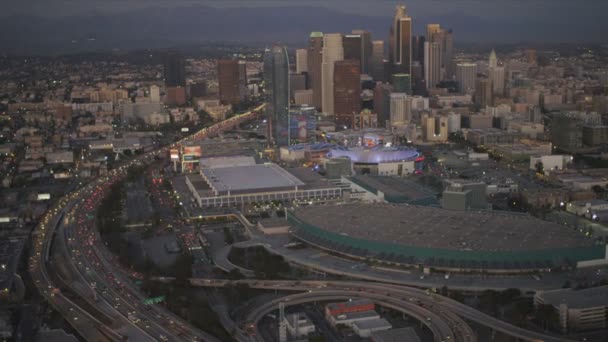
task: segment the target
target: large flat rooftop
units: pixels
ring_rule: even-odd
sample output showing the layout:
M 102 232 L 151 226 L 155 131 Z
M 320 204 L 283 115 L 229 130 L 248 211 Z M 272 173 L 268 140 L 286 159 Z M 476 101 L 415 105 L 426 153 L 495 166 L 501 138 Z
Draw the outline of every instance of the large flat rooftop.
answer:
M 201 174 L 209 184 L 211 188 L 219 194 L 234 193 L 240 193 L 279 190 L 290 190 L 305 184 L 294 176 L 276 164 L 269 163 L 267 164 L 261 164 L 219 168 L 207 169 L 201 170 Z
M 299 207 L 295 209 L 293 215 L 303 222 L 332 233 L 357 239 L 415 247 L 432 248 L 460 251 L 503 251 L 508 252 L 593 246 L 593 241 L 576 231 L 561 225 L 537 219 L 527 215 L 487 211 L 454 211 L 431 207 L 390 204 L 356 204 Z

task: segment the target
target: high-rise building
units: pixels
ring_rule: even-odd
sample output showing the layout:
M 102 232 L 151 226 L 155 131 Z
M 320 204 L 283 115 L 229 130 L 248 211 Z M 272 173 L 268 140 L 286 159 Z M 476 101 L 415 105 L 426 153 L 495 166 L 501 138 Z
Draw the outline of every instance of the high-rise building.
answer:
M 489 62 L 488 67 L 490 68 L 494 68 L 498 66 L 498 63 L 497 56 L 494 49 L 492 49 L 492 50 L 489 57 Z
M 441 62 L 442 58 L 441 53 L 441 45 L 436 42 L 425 41 L 425 69 L 424 67 L 425 74 L 425 80 L 427 89 L 435 88 L 437 84 L 441 81 Z
M 489 77 L 492 83 L 493 93 L 495 95 L 503 96 L 505 89 L 505 69 L 502 65 L 489 69 Z
M 313 32 L 310 34 L 307 58 L 308 60 L 308 77 L 307 81 L 308 85 L 313 91 L 313 100 L 311 104 L 320 110 L 322 106 L 322 64 L 323 36 L 323 32 Z
M 334 114 L 334 66 L 336 61 L 344 60 L 344 51 L 342 41 L 342 35 L 339 33 L 334 33 L 332 34 L 324 34 L 323 39 L 322 66 L 322 111 L 329 114 Z
M 550 134 L 551 142 L 557 149 L 568 151 L 574 149 L 581 148 L 583 145 L 583 133 L 584 121 L 576 117 L 561 113 L 553 116 L 550 123 Z
M 266 101 L 266 114 L 268 119 L 269 135 L 269 140 L 280 146 L 288 145 L 289 141 L 289 75 L 289 61 L 286 46 L 275 45 L 271 48 L 265 50 L 264 57 L 264 77 Z
M 475 94 L 475 85 L 477 74 L 477 64 L 473 63 L 458 63 L 456 66 L 456 81 L 458 82 L 459 92 L 462 94 Z
M 364 30 L 352 30 L 352 34 L 360 35 L 361 39 L 361 74 L 370 74 L 372 66 L 372 59 L 371 61 L 373 50 L 371 32 Z
M 308 72 L 308 50 L 306 49 L 297 49 L 296 52 L 296 73 L 299 73 L 297 74 Z
M 361 65 L 362 55 L 362 37 L 357 34 L 348 34 L 343 36 L 343 40 L 344 58 L 346 60 L 358 60 Z
M 295 92 L 298 91 L 305 90 L 306 88 L 306 74 L 290 73 L 289 76 L 290 98 L 294 100 Z
M 336 116 L 336 124 L 342 126 L 353 127 L 353 117 L 361 111 L 361 87 L 359 61 L 355 60 L 342 60 L 335 62 L 334 79 L 334 112 Z
M 426 40 L 425 36 L 421 35 L 417 35 L 412 37 L 412 59 L 413 61 L 417 61 L 422 64 L 424 61 L 424 44 Z
M 219 93 L 219 99 L 222 104 L 230 104 L 234 105 L 239 103 L 241 100 L 241 68 L 238 60 L 217 60 L 217 67 L 218 83 Z
M 426 41 L 437 41 L 437 40 L 435 36 L 440 33 L 441 29 L 440 24 L 427 24 L 426 29 Z
M 376 85 L 374 89 L 374 110 L 377 114 L 377 119 L 380 127 L 390 127 L 390 122 L 387 126 L 387 122 L 390 121 L 390 96 L 392 88 L 389 84 L 384 83 L 380 82 L 376 82 Z
M 448 137 L 448 118 L 445 116 L 438 116 L 428 115 L 424 114 L 426 115 L 422 115 L 421 121 L 423 130 L 423 136 L 425 141 L 432 142 L 443 142 L 447 141 Z
M 245 61 L 239 61 L 239 97 L 240 101 L 244 101 L 248 94 L 247 79 L 247 65 Z
M 408 99 L 408 95 L 404 93 L 390 93 L 390 123 L 392 127 L 396 126 L 403 125 L 407 123 L 411 120 L 411 109 L 410 107 L 411 103 Z
M 481 76 L 476 78 L 474 100 L 476 105 L 480 108 L 484 108 L 488 106 L 492 106 L 493 104 L 492 83 L 489 78 Z
M 402 5 L 396 6 L 396 11 L 390 32 L 389 43 L 389 61 L 392 67 L 391 73 L 406 73 L 411 75 L 412 51 L 412 19 L 406 13 L 406 7 Z
M 404 93 L 411 94 L 411 76 L 408 74 L 393 74 L 392 76 L 391 83 L 393 87 L 393 91 L 397 93 Z
M 498 60 L 496 54 L 493 49 L 489 57 L 488 70 L 488 75 L 491 82 L 492 82 L 493 94 L 502 96 L 504 94 L 505 76 L 505 68 L 498 65 Z
M 165 57 L 164 66 L 164 79 L 166 87 L 184 87 L 186 83 L 185 78 L 185 62 L 183 56 L 179 52 L 175 51 L 169 51 Z
M 384 70 L 384 41 L 380 40 L 374 40 L 372 43 L 371 68 L 371 76 L 375 81 L 379 81 L 383 80 Z
M 453 31 L 444 29 L 438 24 L 427 24 L 427 32 L 426 41 L 438 43 L 440 45 L 441 53 L 441 80 L 446 80 L 444 79 L 452 80 L 455 73 L 455 67 L 453 64 Z
M 153 102 L 160 102 L 160 88 L 156 85 L 151 85 L 150 88 L 150 101 Z

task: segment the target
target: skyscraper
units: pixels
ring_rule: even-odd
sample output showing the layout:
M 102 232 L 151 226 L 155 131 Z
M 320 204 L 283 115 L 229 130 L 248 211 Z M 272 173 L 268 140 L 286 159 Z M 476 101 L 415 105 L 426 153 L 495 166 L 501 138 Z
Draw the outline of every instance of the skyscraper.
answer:
M 476 105 L 480 108 L 484 108 L 488 106 L 493 106 L 492 87 L 492 83 L 489 78 L 483 77 L 478 77 L 476 80 L 474 101 Z
M 372 44 L 371 67 L 370 68 L 372 78 L 376 81 L 380 81 L 383 80 L 384 70 L 384 41 L 380 40 L 373 40 Z
M 323 39 L 322 66 L 322 111 L 329 114 L 334 114 L 334 66 L 336 61 L 344 60 L 344 53 L 342 37 L 341 33 L 334 33 L 332 34 L 324 34 Z
M 361 36 L 357 34 L 348 34 L 343 36 L 344 60 L 358 60 L 361 65 L 362 55 L 362 45 L 361 40 L 362 42 Z
M 462 94 L 474 94 L 475 90 L 475 86 L 477 74 L 477 64 L 473 63 L 458 63 L 456 66 L 456 81 L 458 82 L 459 92 Z
M 287 51 L 285 46 L 276 45 L 271 48 L 265 50 L 264 57 L 264 77 L 266 101 L 266 114 L 268 119 L 269 135 L 269 140 L 280 146 L 289 145 L 289 61 Z
M 426 40 L 425 36 L 419 35 L 417 35 L 412 38 L 412 61 L 417 61 L 421 63 L 422 65 L 424 62 L 424 43 Z
M 441 48 L 439 43 L 430 41 L 425 41 L 425 66 L 424 70 L 425 74 L 425 80 L 427 89 L 431 89 L 435 87 L 441 80 Z
M 308 50 L 306 49 L 297 49 L 296 52 L 296 73 L 300 74 L 301 73 L 308 72 Z
M 164 75 L 165 85 L 168 87 L 184 87 L 186 82 L 185 81 L 185 62 L 182 55 L 176 51 L 169 51 L 165 57 L 164 66 Z
M 313 99 L 312 103 L 316 108 L 320 110 L 322 106 L 322 60 L 323 38 L 323 33 L 319 32 L 312 32 L 309 39 L 308 54 L 307 53 L 308 73 L 308 85 L 313 91 Z
M 496 54 L 494 49 L 492 49 L 492 50 L 489 57 L 489 65 L 488 63 L 489 68 L 494 68 L 498 66 L 498 63 Z
M 412 50 L 412 20 L 406 13 L 406 7 L 402 5 L 396 6 L 396 11 L 390 32 L 389 43 L 389 61 L 393 69 L 390 73 L 402 73 L 411 74 Z
M 504 94 L 505 76 L 505 69 L 503 66 L 499 66 L 496 54 L 494 50 L 492 50 L 489 59 L 489 63 L 488 74 L 489 78 L 492 83 L 493 94 L 502 96 Z
M 218 60 L 217 65 L 219 96 L 220 102 L 223 104 L 238 104 L 241 100 L 240 94 L 241 90 L 240 84 L 241 82 L 241 71 L 238 60 Z
M 352 30 L 352 34 L 360 35 L 361 39 L 361 74 L 370 74 L 372 66 L 371 67 L 372 60 L 371 60 L 373 52 L 373 45 L 371 34 L 369 31 L 363 30 Z
M 353 127 L 353 117 L 361 111 L 361 87 L 359 61 L 355 60 L 342 60 L 335 62 L 334 77 L 334 110 L 336 117 L 336 124 L 342 126 Z
M 426 41 L 438 43 L 440 45 L 441 53 L 441 80 L 447 79 L 451 80 L 454 76 L 455 70 L 453 63 L 453 31 L 444 29 L 438 24 L 427 24 L 427 32 Z
M 411 110 L 410 106 L 411 102 L 409 102 L 407 94 L 403 93 L 390 93 L 390 122 L 391 126 L 396 126 L 403 125 L 409 122 L 411 115 Z

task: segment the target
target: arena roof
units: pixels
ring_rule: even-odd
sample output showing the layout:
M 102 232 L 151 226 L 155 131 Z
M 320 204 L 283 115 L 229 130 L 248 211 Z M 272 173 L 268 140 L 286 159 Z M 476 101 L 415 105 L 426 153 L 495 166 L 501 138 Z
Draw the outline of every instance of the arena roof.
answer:
M 293 214 L 299 219 L 316 227 L 345 236 L 373 241 L 388 242 L 417 247 L 436 248 L 461 251 L 508 251 L 592 246 L 593 242 L 582 234 L 560 225 L 537 219 L 527 215 L 487 211 L 453 211 L 439 208 L 388 204 L 349 204 L 343 205 L 299 207 Z
M 359 163 L 376 164 L 378 163 L 400 161 L 406 161 L 413 160 L 419 156 L 419 153 L 414 149 L 409 147 L 403 146 L 388 147 L 384 146 L 377 146 L 369 148 L 360 147 L 350 148 L 342 146 L 337 146 L 329 152 L 327 156 L 331 158 L 347 156 L 354 162 Z
M 288 172 L 275 164 L 269 163 L 267 164 L 262 164 L 220 168 L 208 169 L 201 170 L 201 174 L 206 180 L 214 191 L 220 193 L 232 192 L 236 193 L 240 192 L 282 189 L 292 189 L 305 184 Z

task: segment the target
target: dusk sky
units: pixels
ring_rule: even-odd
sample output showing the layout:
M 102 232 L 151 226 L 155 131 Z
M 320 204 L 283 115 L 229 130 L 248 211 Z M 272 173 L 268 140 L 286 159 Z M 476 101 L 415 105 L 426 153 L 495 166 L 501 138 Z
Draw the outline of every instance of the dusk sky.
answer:
M 302 44 L 310 31 L 347 32 L 354 28 L 369 29 L 376 39 L 386 39 L 396 4 L 405 4 L 413 20 L 414 32 L 419 35 L 424 32 L 426 23 L 437 23 L 454 30 L 457 43 L 501 44 L 520 43 L 558 43 L 605 42 L 608 22 L 603 19 L 608 10 L 608 0 L 414 0 L 402 2 L 391 0 L 117 0 L 3 0 L 0 12 L 0 30 L 13 33 L 0 37 L 0 41 L 7 50 L 28 51 L 33 48 L 47 52 L 53 50 L 64 51 L 66 44 L 75 49 L 95 49 L 136 47 L 160 47 L 209 41 L 237 42 L 241 43 L 282 41 L 291 44 Z M 72 46 L 70 42 L 82 40 L 85 36 L 97 37 L 97 47 Z
M 217 7 L 251 7 L 270 6 L 274 7 L 293 6 L 321 6 L 348 13 L 373 16 L 386 16 L 391 14 L 394 7 L 398 2 L 391 0 L 309 0 L 305 1 L 293 0 L 3 0 L 1 15 L 8 16 L 15 14 L 34 14 L 46 16 L 58 16 L 92 12 L 118 12 L 151 7 L 175 7 L 197 5 L 201 5 Z M 599 23 L 604 15 L 608 10 L 608 2 L 603 0 L 580 0 L 576 1 L 568 0 L 410 0 L 404 2 L 413 16 L 419 15 L 426 16 L 440 16 L 452 13 L 464 13 L 481 17 L 505 19 L 513 16 L 530 18 L 532 20 L 547 20 L 552 22 L 557 18 L 571 21 L 575 24 L 579 22 L 595 21 Z

